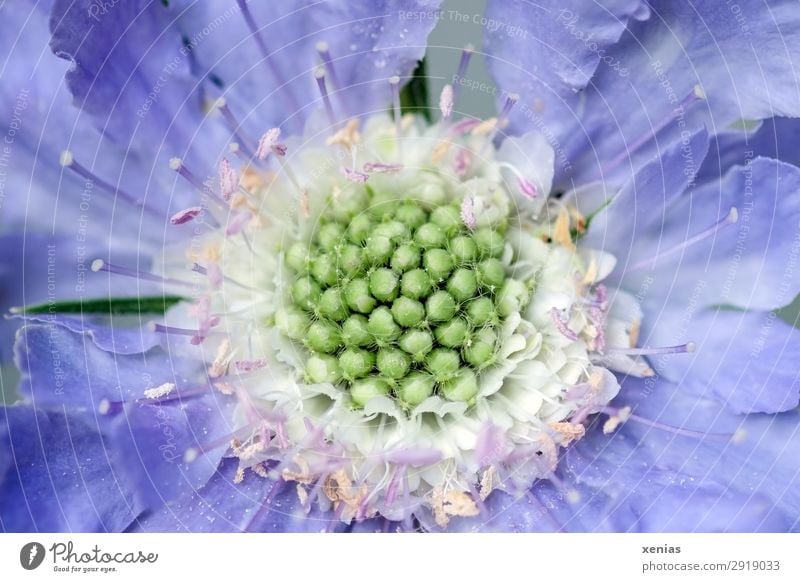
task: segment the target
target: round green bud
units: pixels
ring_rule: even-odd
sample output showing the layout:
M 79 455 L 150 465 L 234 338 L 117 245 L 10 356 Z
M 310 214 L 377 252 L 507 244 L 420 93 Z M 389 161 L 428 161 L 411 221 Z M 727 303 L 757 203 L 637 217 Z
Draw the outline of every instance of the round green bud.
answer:
M 414 299 L 420 299 L 426 296 L 430 293 L 432 287 L 432 283 L 428 274 L 423 269 L 414 269 L 403 274 L 401 281 L 401 293 L 405 296 Z
M 323 253 L 313 258 L 311 265 L 311 273 L 320 284 L 326 286 L 334 285 L 338 280 L 338 274 L 336 268 L 336 262 L 333 256 Z
M 291 288 L 291 295 L 294 302 L 298 307 L 308 310 L 312 310 L 317 303 L 321 294 L 321 289 L 318 283 L 309 277 L 301 277 L 294 282 Z
M 358 314 L 353 314 L 348 317 L 342 325 L 341 338 L 345 345 L 349 347 L 362 347 L 371 345 L 373 341 L 373 337 L 368 328 L 368 321 L 365 316 Z
M 430 221 L 439 226 L 449 238 L 456 234 L 462 229 L 463 225 L 459 209 L 451 205 L 437 207 L 431 212 Z
M 309 248 L 307 244 L 302 242 L 295 242 L 287 249 L 285 256 L 285 262 L 291 269 L 297 273 L 305 273 L 309 266 Z
M 327 252 L 333 252 L 337 246 L 343 242 L 345 232 L 345 228 L 341 224 L 334 222 L 328 222 L 319 227 L 317 234 L 317 240 L 320 247 Z
M 353 186 L 342 191 L 335 200 L 332 201 L 330 207 L 332 213 L 336 219 L 342 222 L 349 222 L 355 219 L 365 211 L 369 203 L 369 197 L 364 187 Z
M 392 268 L 396 271 L 401 273 L 418 267 L 420 263 L 420 250 L 412 243 L 404 243 L 395 250 L 390 263 Z
M 296 340 L 301 340 L 305 338 L 307 329 L 310 324 L 309 318 L 304 311 L 294 306 L 288 306 L 280 308 L 276 311 L 275 318 L 276 327 L 284 334 L 291 339 Z
M 476 230 L 473 234 L 473 239 L 477 245 L 480 255 L 484 257 L 500 257 L 503 252 L 505 244 L 504 238 L 501 234 L 491 227 L 483 227 Z
M 447 194 L 440 183 L 433 181 L 425 181 L 412 187 L 408 193 L 408 197 L 413 200 L 418 200 L 427 207 L 437 206 L 446 202 L 447 198 Z
M 410 237 L 410 229 L 402 222 L 394 220 L 389 220 L 374 227 L 372 234 L 375 237 L 386 237 L 396 241 L 404 240 Z
M 362 247 L 351 244 L 346 244 L 339 249 L 337 268 L 344 276 L 351 277 L 361 272 L 365 265 Z
M 306 375 L 308 380 L 313 383 L 322 383 L 326 382 L 335 383 L 341 381 L 341 372 L 338 359 L 334 356 L 319 354 L 314 354 L 308 360 L 306 366 Z
M 359 214 L 353 218 L 348 227 L 347 236 L 351 243 L 358 245 L 363 244 L 370 235 L 373 225 L 371 220 L 367 214 Z
M 529 291 L 525 284 L 518 280 L 509 278 L 504 283 L 497 294 L 496 299 L 498 314 L 502 317 L 506 317 L 511 314 L 520 311 L 527 303 L 529 299 Z
M 461 366 L 461 361 L 457 352 L 450 349 L 440 348 L 436 348 L 429 353 L 425 360 L 425 365 L 432 375 L 433 374 L 438 382 L 444 382 L 453 378 Z
M 319 301 L 318 308 L 319 315 L 340 322 L 348 316 L 348 312 L 341 289 L 337 287 L 332 287 L 325 290 L 322 294 Z
M 467 303 L 466 310 L 466 314 L 472 325 L 477 327 L 489 323 L 495 323 L 496 317 L 494 304 L 489 297 L 479 297 Z
M 384 265 L 389 261 L 394 251 L 395 245 L 393 241 L 389 237 L 381 236 L 371 236 L 367 239 L 364 251 L 367 258 L 375 265 Z
M 431 333 L 425 330 L 415 330 L 407 330 L 399 340 L 398 344 L 402 350 L 411 355 L 414 362 L 422 362 L 433 347 L 433 337 Z
M 435 383 L 434 377 L 425 372 L 415 371 L 407 375 L 400 383 L 396 390 L 397 397 L 404 403 L 410 406 L 416 406 L 432 395 L 434 391 Z
M 477 277 L 478 281 L 482 287 L 492 290 L 497 290 L 502 286 L 506 278 L 505 268 L 501 261 L 495 258 L 487 258 L 478 264 L 477 269 Z
M 337 350 L 341 345 L 341 338 L 339 328 L 334 324 L 325 320 L 317 320 L 311 324 L 306 335 L 308 346 L 316 352 L 327 353 L 331 353 Z
M 463 268 L 458 268 L 452 275 L 448 281 L 447 286 L 447 290 L 457 301 L 465 301 L 475 296 L 478 287 L 475 272 L 469 269 Z
M 389 378 L 396 379 L 402 378 L 408 373 L 411 363 L 410 357 L 404 352 L 396 348 L 383 348 L 378 351 L 377 358 L 377 368 L 383 375 Z
M 386 268 L 379 268 L 372 272 L 369 279 L 369 288 L 372 295 L 378 300 L 388 302 L 394 300 L 398 293 L 399 283 L 399 279 L 396 273 L 390 269 Z
M 366 350 L 357 348 L 348 348 L 339 355 L 339 365 L 342 375 L 345 379 L 352 380 L 365 377 L 371 372 L 375 364 L 375 354 Z
M 345 301 L 350 309 L 357 312 L 367 314 L 371 312 L 377 304 L 375 300 L 370 294 L 369 285 L 365 279 L 361 278 L 356 278 L 349 282 L 345 288 Z
M 397 220 L 403 223 L 408 227 L 412 229 L 416 229 L 427 221 L 427 214 L 423 208 L 416 204 L 412 203 L 403 203 L 396 209 L 394 217 Z
M 476 368 L 480 369 L 494 362 L 495 351 L 497 340 L 497 335 L 491 328 L 483 328 L 474 333 L 468 346 L 463 349 L 463 354 L 465 361 Z
M 443 346 L 450 348 L 454 348 L 462 346 L 466 339 L 469 333 L 469 326 L 463 318 L 455 318 L 438 326 L 435 330 L 435 336 L 438 342 Z
M 450 252 L 457 264 L 470 264 L 474 262 L 478 255 L 478 248 L 474 240 L 468 236 L 457 236 L 451 240 L 449 246 Z
M 390 220 L 393 216 L 400 203 L 392 192 L 384 191 L 373 191 L 369 209 L 369 213 L 375 220 L 379 221 Z
M 453 269 L 453 262 L 449 253 L 443 249 L 439 248 L 435 248 L 426 250 L 423 259 L 423 264 L 426 270 L 433 280 L 440 281 L 447 277 Z
M 396 322 L 403 327 L 413 327 L 419 324 L 425 318 L 425 309 L 422 303 L 404 296 L 401 296 L 394 301 L 391 308 L 392 314 Z
M 395 322 L 390 310 L 385 305 L 377 308 L 370 314 L 368 322 L 368 329 L 377 341 L 379 345 L 390 342 L 398 338 L 401 332 L 401 328 Z
M 445 291 L 437 291 L 428 297 L 426 304 L 426 309 L 427 317 L 430 321 L 439 322 L 449 321 L 455 314 L 457 310 L 457 304 L 451 295 Z
M 419 227 L 414 234 L 414 240 L 421 248 L 430 248 L 443 247 L 446 241 L 446 238 L 444 233 L 440 227 L 432 223 L 428 222 Z
M 453 401 L 467 402 L 473 399 L 477 394 L 479 388 L 477 378 L 474 372 L 468 369 L 461 369 L 454 378 L 442 385 L 442 391 L 446 399 Z
M 350 388 L 350 395 L 353 402 L 357 407 L 363 407 L 371 400 L 376 397 L 387 395 L 391 389 L 391 385 L 386 381 L 380 378 L 374 377 L 370 377 L 353 382 Z

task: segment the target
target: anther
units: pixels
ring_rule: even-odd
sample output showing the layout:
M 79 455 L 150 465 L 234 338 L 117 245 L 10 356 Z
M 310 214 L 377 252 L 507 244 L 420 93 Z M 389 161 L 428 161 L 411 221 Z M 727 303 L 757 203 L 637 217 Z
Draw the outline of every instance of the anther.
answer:
M 255 155 L 261 160 L 265 160 L 271 153 L 279 157 L 285 156 L 287 147 L 279 142 L 281 133 L 280 128 L 275 127 L 266 131 L 259 140 L 258 148 Z
M 202 206 L 194 206 L 181 210 L 170 217 L 170 223 L 173 225 L 181 225 L 189 222 L 193 220 L 198 216 L 202 214 L 203 210 Z
M 444 86 L 440 95 L 439 107 L 444 119 L 449 119 L 453 111 L 454 103 L 453 94 L 454 96 L 453 86 L 449 84 Z

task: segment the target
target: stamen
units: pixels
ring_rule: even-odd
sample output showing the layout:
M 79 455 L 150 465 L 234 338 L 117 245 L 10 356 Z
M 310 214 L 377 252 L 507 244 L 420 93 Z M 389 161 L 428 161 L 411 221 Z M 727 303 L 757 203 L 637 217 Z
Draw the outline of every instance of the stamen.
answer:
M 665 347 L 643 348 L 609 348 L 606 353 L 623 355 L 638 356 L 669 354 L 693 353 L 697 345 L 693 342 L 688 342 L 685 344 Z
M 325 72 L 323 68 L 318 68 L 314 74 L 326 111 L 326 113 L 333 129 L 338 124 L 326 86 L 325 76 Z
M 276 127 L 268 130 L 264 133 L 260 139 L 256 155 L 260 160 L 264 160 L 272 153 L 280 157 L 284 156 L 286 152 L 286 147 L 279 143 L 281 132 L 280 128 Z
M 287 98 L 290 102 L 292 111 L 298 111 L 301 109 L 297 100 L 280 70 L 272 59 L 258 27 L 248 5 L 248 0 L 237 0 L 237 3 L 254 40 L 255 41 L 267 67 L 273 76 L 279 87 L 285 93 Z
M 695 85 L 691 92 L 681 101 L 675 109 L 660 122 L 649 132 L 641 136 L 628 146 L 614 158 L 603 168 L 599 170 L 596 177 L 600 175 L 604 172 L 607 173 L 616 168 L 654 138 L 660 132 L 678 117 L 683 115 L 686 109 L 695 103 L 706 98 L 705 93 L 699 85 Z
M 239 143 L 235 142 L 231 142 L 228 147 L 229 151 L 233 154 L 237 156 L 243 163 L 248 164 L 252 162 L 253 158 L 246 155 L 242 150 L 242 148 Z
M 226 201 L 230 200 L 234 193 L 238 192 L 239 188 L 239 178 L 238 174 L 233 168 L 228 160 L 223 158 L 219 165 L 219 179 L 221 192 L 223 197 Z
M 190 222 L 203 213 L 203 208 L 200 206 L 192 206 L 194 207 L 189 207 L 174 214 L 170 219 L 170 223 L 173 225 L 181 225 Z
M 378 162 L 366 162 L 363 166 L 363 171 L 366 173 L 392 173 L 397 172 L 403 169 L 405 167 L 401 164 L 390 164 Z
M 550 311 L 553 322 L 556 327 L 561 334 L 568 339 L 572 341 L 577 341 L 578 337 L 576 333 L 570 329 L 567 325 L 562 319 L 558 309 L 554 307 Z
M 726 226 L 734 224 L 738 221 L 738 211 L 736 207 L 732 207 L 726 216 L 706 229 L 678 244 L 649 258 L 639 262 L 626 269 L 626 272 L 632 272 L 653 265 L 659 260 L 677 253 L 694 244 L 714 235 L 720 230 Z
M 182 159 L 178 157 L 174 157 L 169 160 L 170 169 L 176 172 L 184 178 L 202 194 L 207 194 L 212 193 L 211 188 L 185 166 Z
M 92 262 L 91 267 L 92 272 L 97 272 L 104 271 L 112 274 L 130 277 L 140 280 L 161 283 L 167 285 L 172 285 L 190 288 L 194 288 L 193 284 L 189 282 L 175 279 L 162 277 L 154 274 L 120 266 L 111 264 L 101 259 L 97 259 Z
M 329 51 L 329 46 L 327 42 L 321 41 L 316 44 L 316 49 L 322 61 L 326 73 L 335 89 L 340 90 L 344 88 L 341 85 L 337 76 L 332 58 Z
M 515 93 L 512 93 L 507 96 L 503 107 L 493 127 L 488 140 L 487 143 L 493 143 L 497 137 L 499 132 L 505 128 L 509 120 L 509 115 L 511 111 L 520 98 L 519 94 Z
M 477 226 L 476 219 L 474 212 L 474 199 L 471 195 L 464 198 L 461 205 L 460 215 L 463 222 L 470 231 L 475 230 L 476 226 Z
M 101 189 L 112 195 L 117 196 L 124 201 L 131 205 L 157 215 L 162 216 L 160 212 L 146 205 L 143 200 L 138 199 L 132 195 L 102 179 L 75 160 L 71 150 L 64 150 L 60 156 L 59 162 L 61 166 L 70 169 L 83 178 L 95 184 Z
M 267 366 L 267 362 L 266 359 L 261 358 L 254 360 L 239 360 L 234 362 L 236 369 L 240 372 L 247 373 L 259 370 Z
M 710 439 L 725 442 L 730 441 L 736 437 L 736 433 L 710 433 L 677 427 L 644 418 L 635 414 L 630 413 L 630 408 L 626 407 L 622 409 L 608 406 L 602 408 L 601 412 L 613 418 L 617 418 L 623 421 L 634 421 L 649 427 L 654 428 L 675 434 L 700 439 Z
M 149 331 L 156 333 L 162 333 L 166 335 L 174 335 L 195 337 L 199 336 L 218 335 L 226 335 L 222 332 L 211 332 L 199 329 L 191 329 L 165 325 L 154 322 L 150 322 L 148 325 Z
M 399 87 L 400 81 L 400 77 L 396 75 L 389 78 L 389 82 L 391 87 L 392 95 L 393 112 L 395 123 L 395 127 L 399 158 L 402 160 L 402 121 L 400 99 L 400 91 Z
M 453 105 L 456 103 L 461 84 L 459 81 L 464 78 L 472 56 L 474 52 L 474 46 L 471 44 L 467 44 L 462 51 L 458 68 L 454 78 L 453 89 Z
M 215 108 L 218 109 L 229 128 L 246 154 L 252 157 L 252 150 L 247 144 L 252 143 L 252 141 L 244 135 L 241 123 L 238 120 L 229 107 L 225 98 L 221 97 L 215 101 Z
M 356 183 L 364 183 L 368 180 L 369 176 L 368 174 L 343 166 L 340 171 L 349 181 Z
M 145 398 L 150 399 L 159 399 L 170 394 L 175 390 L 176 386 L 174 383 L 164 383 L 157 387 L 145 390 L 144 393 Z
M 520 96 L 516 93 L 512 93 L 507 96 L 504 105 L 497 120 L 496 128 L 501 128 L 508 120 L 508 116 L 515 105 L 519 100 Z
M 454 96 L 453 85 L 448 84 L 443 87 L 440 97 L 439 106 L 443 119 L 447 119 L 452 115 L 454 104 L 453 94 Z
M 261 293 L 258 289 L 246 285 L 226 275 L 222 275 L 221 279 L 244 290 L 252 292 Z M 209 275 L 214 276 L 215 273 L 212 271 L 210 267 L 208 269 L 198 263 L 193 263 L 191 270 L 203 275 Z M 213 263 L 214 268 L 218 266 Z

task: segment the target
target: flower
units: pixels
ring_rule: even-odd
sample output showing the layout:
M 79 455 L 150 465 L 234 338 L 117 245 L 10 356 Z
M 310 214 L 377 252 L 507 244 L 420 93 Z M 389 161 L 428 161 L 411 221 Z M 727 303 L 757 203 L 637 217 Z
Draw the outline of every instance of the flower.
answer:
M 717 8 L 632 1 L 588 6 L 569 2 L 557 12 L 519 2 L 488 2 L 486 51 L 498 87 L 499 115 L 488 120 L 460 117 L 459 97 L 473 85 L 467 76 L 471 48 L 439 98 L 440 121 L 401 112 L 400 88 L 423 51 L 437 1 L 252 5 L 244 2 L 132 2 L 113 6 L 58 0 L 47 6 L 27 1 L 28 14 L 3 10 L 3 52 L 26 64 L 49 37 L 54 55 L 43 55 L 39 69 L 9 66 L 2 83 L 3 109 L 12 113 L 3 186 L 27 193 L 24 204 L 6 195 L 5 227 L 26 229 L 6 237 L 12 271 L 4 293 L 16 304 L 46 304 L 15 310 L 21 402 L 3 409 L 0 520 L 10 530 L 218 530 L 781 531 L 797 529 L 796 477 L 799 333 L 775 314 L 800 291 L 797 267 L 800 171 L 783 148 L 797 124 L 775 116 L 800 115 L 791 69 L 799 44 L 789 1 L 749 8 L 746 22 Z M 68 108 L 62 74 L 78 108 Z M 30 211 L 56 205 L 52 217 Z

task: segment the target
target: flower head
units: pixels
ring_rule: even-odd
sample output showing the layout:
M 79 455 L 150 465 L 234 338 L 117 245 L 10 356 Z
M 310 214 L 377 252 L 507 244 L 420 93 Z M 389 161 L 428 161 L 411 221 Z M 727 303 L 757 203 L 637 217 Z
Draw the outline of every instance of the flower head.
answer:
M 438 122 L 403 111 L 400 91 L 435 19 L 407 20 L 399 11 L 436 9 L 424 2 L 389 2 L 392 10 L 332 2 L 310 7 L 215 2 L 92 13 L 56 0 L 51 19 L 53 52 L 73 61 L 66 79 L 82 110 L 74 113 L 80 140 L 52 129 L 49 118 L 30 122 L 62 155 L 48 161 L 79 208 L 77 225 L 100 219 L 112 226 L 89 242 L 85 226 L 67 239 L 81 314 L 88 303 L 111 320 L 60 314 L 53 290 L 46 309 L 24 308 L 16 348 L 24 405 L 6 407 L 1 438 L 25 469 L 0 481 L 4 490 L 32 495 L 53 462 L 120 483 L 117 493 L 70 487 L 63 518 L 20 514 L 0 504 L 2 522 L 15 529 L 278 529 L 721 530 L 792 529 L 797 503 L 785 490 L 795 479 L 780 456 L 797 448 L 797 332 L 768 311 L 789 303 L 800 289 L 792 231 L 799 214 L 800 169 L 760 154 L 778 131 L 734 129 L 738 120 L 800 113 L 776 63 L 770 102 L 752 88 L 756 68 L 716 11 L 709 10 L 707 28 L 698 28 L 693 10 L 644 2 L 548 11 L 518 3 L 488 2 L 492 22 L 521 22 L 548 40 L 533 66 L 528 38 L 492 31 L 486 35 L 500 99 L 496 118 L 456 118 L 473 48 L 465 48 L 455 79 L 441 91 Z M 770 38 L 792 21 L 788 3 L 776 2 L 770 18 L 753 9 L 754 23 Z M 719 77 L 711 46 L 738 64 L 733 79 Z M 42 74 L 42 93 L 57 100 L 62 89 Z M 694 30 L 691 40 L 665 39 L 665 30 Z M 53 176 L 38 168 L 27 179 L 50 186 Z M 719 506 L 719 512 L 678 511 L 689 498 L 694 507 Z M 33 446 L 32 426 L 46 433 L 47 448 Z M 44 491 L 41 506 L 62 502 L 57 491 Z M 202 22 L 217 22 L 221 32 L 206 39 Z M 35 27 L 24 36 L 34 42 L 50 35 Z M 652 60 L 648 42 L 669 44 Z M 686 54 L 697 62 L 696 79 L 680 56 Z M 133 313 L 140 327 L 119 325 Z M 80 447 L 77 457 L 55 443 Z

